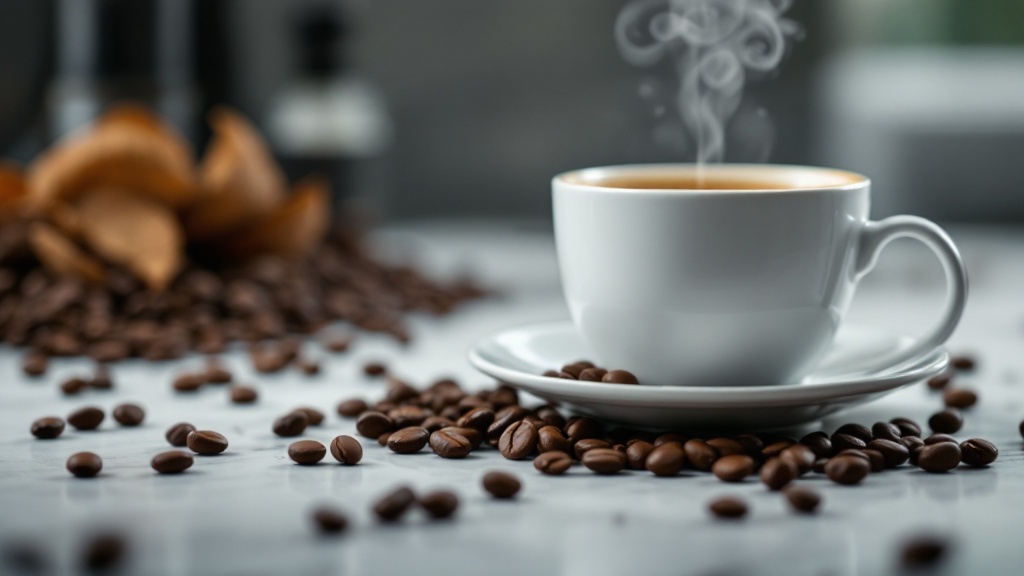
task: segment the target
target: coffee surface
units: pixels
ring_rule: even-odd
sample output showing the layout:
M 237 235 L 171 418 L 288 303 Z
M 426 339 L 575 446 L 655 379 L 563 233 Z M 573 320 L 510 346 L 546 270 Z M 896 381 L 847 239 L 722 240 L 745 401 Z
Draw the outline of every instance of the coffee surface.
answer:
M 724 175 L 699 178 L 695 176 L 681 176 L 653 175 L 647 176 L 631 175 L 604 178 L 590 183 L 598 186 L 613 188 L 663 190 L 781 190 L 793 187 L 784 182 L 752 178 L 740 178 Z

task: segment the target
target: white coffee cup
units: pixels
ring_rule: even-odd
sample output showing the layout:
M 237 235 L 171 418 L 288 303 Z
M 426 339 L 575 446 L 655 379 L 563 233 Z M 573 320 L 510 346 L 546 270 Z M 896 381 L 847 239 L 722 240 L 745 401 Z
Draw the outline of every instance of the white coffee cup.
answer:
M 913 359 L 945 342 L 959 321 L 966 300 L 967 278 L 958 250 L 945 232 L 932 222 L 915 216 L 895 216 L 879 221 L 868 221 L 870 180 L 862 175 L 834 169 L 775 165 L 695 165 L 673 164 L 591 168 L 557 175 L 552 181 L 555 234 L 563 289 L 576 329 L 600 366 L 632 370 L 644 385 L 747 386 L 796 383 L 811 370 L 831 344 L 861 278 L 871 270 L 881 249 L 895 237 L 913 237 L 932 248 L 945 268 L 948 286 L 945 308 L 938 324 L 911 347 L 886 357 L 887 366 Z

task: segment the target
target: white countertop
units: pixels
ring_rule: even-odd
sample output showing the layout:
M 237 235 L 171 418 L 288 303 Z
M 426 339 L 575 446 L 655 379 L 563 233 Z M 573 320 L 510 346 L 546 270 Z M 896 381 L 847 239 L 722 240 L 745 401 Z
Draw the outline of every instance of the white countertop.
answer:
M 18 351 L 0 349 L 0 548 L 25 540 L 40 549 L 55 572 L 72 573 L 84 537 L 93 528 L 115 528 L 131 540 L 125 574 L 537 574 L 882 574 L 894 572 L 902 539 L 925 531 L 950 537 L 954 545 L 941 574 L 1020 574 L 1024 569 L 1024 547 L 1019 542 L 1024 522 L 1024 457 L 1017 427 L 1024 415 L 1024 230 L 954 229 L 971 273 L 972 291 L 965 317 L 948 347 L 977 355 L 980 369 L 961 380 L 980 391 L 980 404 L 969 410 L 958 438 L 985 437 L 1000 447 L 999 460 L 989 469 L 930 475 L 908 466 L 871 476 L 859 487 L 842 487 L 814 474 L 799 481 L 820 490 L 825 499 L 819 516 L 796 516 L 755 478 L 740 485 L 725 485 L 709 475 L 684 474 L 668 479 L 637 472 L 600 478 L 577 466 L 565 477 L 543 477 L 527 462 L 506 461 L 495 451 L 480 451 L 463 461 L 442 460 L 429 452 L 400 456 L 367 440 L 361 465 L 340 467 L 328 458 L 316 467 L 298 467 L 286 457 L 289 440 L 272 435 L 270 422 L 300 404 L 318 407 L 329 415 L 323 426 L 302 435 L 326 443 L 338 433 L 354 434 L 354 423 L 333 413 L 337 401 L 353 396 L 378 397 L 384 387 L 360 374 L 363 361 L 382 358 L 400 375 L 421 386 L 442 375 L 453 375 L 468 389 L 493 384 L 470 369 L 464 353 L 473 340 L 509 325 L 564 318 L 551 239 L 542 228 L 483 225 L 408 225 L 383 234 L 388 243 L 440 274 L 468 270 L 503 292 L 501 297 L 473 303 L 446 319 L 414 318 L 412 344 L 405 349 L 382 337 L 361 335 L 349 353 L 330 356 L 311 343 L 307 349 L 322 358 L 323 372 L 313 379 L 291 371 L 273 376 L 255 375 L 242 351 L 225 356 L 238 381 L 254 383 L 261 395 L 257 406 L 230 405 L 225 387 L 211 386 L 195 395 L 175 395 L 169 384 L 174 374 L 202 362 L 197 358 L 170 363 L 125 362 L 113 368 L 116 390 L 63 398 L 57 386 L 66 376 L 90 373 L 92 363 L 82 360 L 55 360 L 45 377 L 33 381 L 21 375 Z M 901 240 L 884 253 L 874 274 L 863 282 L 850 318 L 913 334 L 939 311 L 943 283 L 939 266 L 924 248 Z M 393 527 L 378 524 L 368 510 L 379 495 L 403 482 L 418 490 L 450 487 L 462 497 L 455 520 L 431 523 L 418 511 Z M 178 420 L 223 432 L 231 442 L 226 454 L 200 458 L 184 475 L 159 477 L 148 465 L 153 454 L 170 449 L 162 435 Z M 904 414 L 923 423 L 942 401 L 919 384 L 823 423 L 828 431 L 849 420 L 869 424 Z M 29 433 L 30 422 L 43 415 L 65 415 L 88 403 L 108 410 L 108 418 L 97 433 L 68 430 L 56 441 L 35 440 Z M 350 528 L 341 538 L 319 537 L 310 524 L 308 510 L 319 502 L 335 503 L 349 513 Z M 490 468 L 514 472 L 525 485 L 516 502 L 493 502 L 480 490 L 479 477 Z M 713 521 L 704 510 L 710 497 L 740 494 L 752 507 L 742 522 Z M 72 478 L 63 467 L 68 455 L 87 449 L 104 457 L 103 474 L 92 481 Z M 148 415 L 141 429 L 118 428 L 108 409 L 127 400 L 143 404 Z M 9 565 L 0 563 L 0 574 L 14 573 Z

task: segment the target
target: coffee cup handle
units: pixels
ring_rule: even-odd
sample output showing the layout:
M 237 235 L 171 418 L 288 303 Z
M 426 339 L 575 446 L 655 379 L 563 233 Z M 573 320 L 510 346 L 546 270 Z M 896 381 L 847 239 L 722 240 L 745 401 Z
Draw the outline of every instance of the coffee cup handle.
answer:
M 898 215 L 878 221 L 867 221 L 861 231 L 855 265 L 855 282 L 859 280 L 872 270 L 882 249 L 893 239 L 908 237 L 921 241 L 936 254 L 945 271 L 947 290 L 944 310 L 940 320 L 934 328 L 909 348 L 886 358 L 886 364 L 890 366 L 901 364 L 928 352 L 943 344 L 956 328 L 965 306 L 968 288 L 967 273 L 962 259 L 956 246 L 946 232 L 933 222 L 916 216 Z

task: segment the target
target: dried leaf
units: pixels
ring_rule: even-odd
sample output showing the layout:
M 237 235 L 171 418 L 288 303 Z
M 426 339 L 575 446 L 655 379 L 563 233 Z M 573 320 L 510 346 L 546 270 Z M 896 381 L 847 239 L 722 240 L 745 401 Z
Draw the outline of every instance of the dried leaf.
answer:
M 184 235 L 174 211 L 162 204 L 143 196 L 116 189 L 96 189 L 83 194 L 77 202 L 78 224 L 85 242 L 96 254 L 112 263 L 124 266 L 154 290 L 164 290 L 181 269 L 183 262 Z
M 112 109 L 89 128 L 66 137 L 36 159 L 29 171 L 28 189 L 32 202 L 45 207 L 60 199 L 73 199 L 83 192 L 95 188 L 109 187 L 137 191 L 175 208 L 191 204 L 196 194 L 196 179 L 191 150 L 187 142 L 168 125 L 142 107 L 122 104 Z
M 296 184 L 286 203 L 273 214 L 253 224 L 224 240 L 222 247 L 223 253 L 231 256 L 244 258 L 260 254 L 274 254 L 293 257 L 307 255 L 320 244 L 330 224 L 329 187 L 324 179 L 317 177 L 307 177 Z
M 29 242 L 33 252 L 46 268 L 57 274 L 82 279 L 97 284 L 102 284 L 105 276 L 104 267 L 100 262 L 82 250 L 69 239 L 56 229 L 49 225 L 38 221 L 29 230 Z
M 200 167 L 200 197 L 185 217 L 185 228 L 190 239 L 202 242 L 234 231 L 275 211 L 284 202 L 286 183 L 283 174 L 258 133 L 248 121 L 237 113 L 225 108 L 216 108 L 209 114 L 209 121 L 215 134 Z

